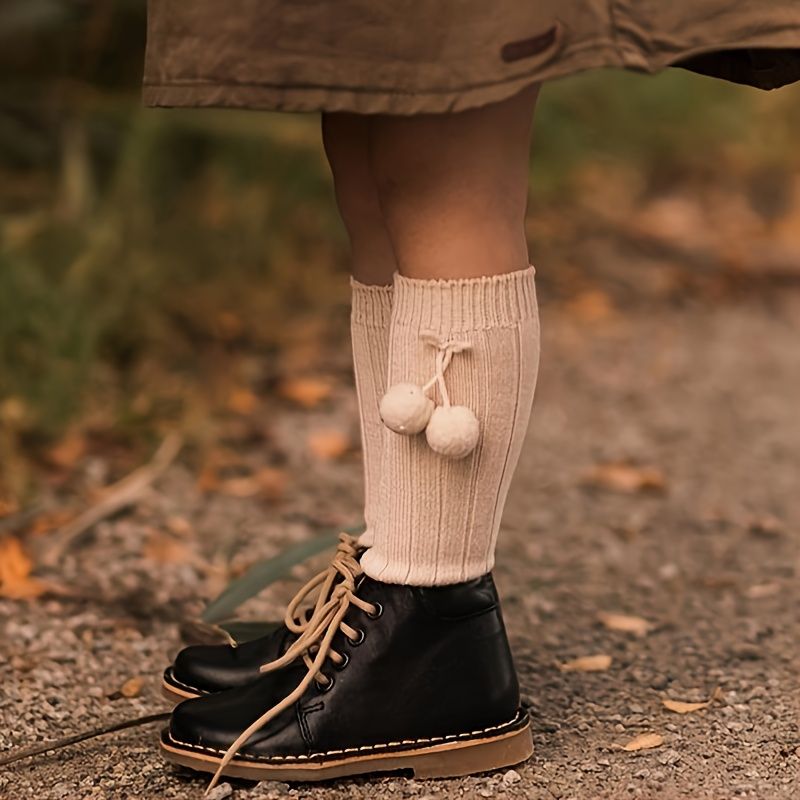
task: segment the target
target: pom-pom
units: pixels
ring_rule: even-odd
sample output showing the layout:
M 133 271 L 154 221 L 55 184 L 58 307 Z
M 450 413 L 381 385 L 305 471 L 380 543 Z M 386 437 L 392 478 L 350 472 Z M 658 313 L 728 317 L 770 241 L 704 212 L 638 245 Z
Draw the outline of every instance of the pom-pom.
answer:
M 383 423 L 391 430 L 397 433 L 408 435 L 417 434 L 424 430 L 429 421 L 434 410 L 434 402 L 427 397 L 420 386 L 409 383 L 400 383 L 390 388 L 380 401 L 379 412 Z
M 449 407 L 437 407 L 433 412 L 426 429 L 426 436 L 429 446 L 436 452 L 444 456 L 455 459 L 463 458 L 473 451 L 479 439 L 479 423 L 474 413 L 465 406 L 451 406 Z

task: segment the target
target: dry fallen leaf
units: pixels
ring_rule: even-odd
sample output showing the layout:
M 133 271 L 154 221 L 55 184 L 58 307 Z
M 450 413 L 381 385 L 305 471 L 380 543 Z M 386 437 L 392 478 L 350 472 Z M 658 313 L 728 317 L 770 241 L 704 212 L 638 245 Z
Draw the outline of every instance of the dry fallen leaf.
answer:
M 35 536 L 45 534 L 62 527 L 72 520 L 75 516 L 75 511 L 68 509 L 61 509 L 57 510 L 45 512 L 34 519 L 31 524 L 28 533 Z
M 610 630 L 625 632 L 634 634 L 640 636 L 646 635 L 652 627 L 652 623 L 640 617 L 636 616 L 604 612 L 599 612 L 598 618 L 603 625 Z
M 76 430 L 69 432 L 54 446 L 47 452 L 47 459 L 54 465 L 63 469 L 70 469 L 84 456 L 87 446 L 86 440 L 82 433 Z
M 0 496 L 0 518 L 19 512 L 19 502 L 14 498 L 6 496 Z
M 708 708 L 715 700 L 720 699 L 723 695 L 722 689 L 718 687 L 712 694 L 708 701 L 700 702 L 687 702 L 669 699 L 662 699 L 662 704 L 668 710 L 680 714 L 686 714 Z
M 285 494 L 289 481 L 289 477 L 284 470 L 274 467 L 265 467 L 258 470 L 255 476 L 259 484 L 263 496 L 270 500 L 278 500 Z
M 265 466 L 252 475 L 231 478 L 218 482 L 214 489 L 224 494 L 242 498 L 260 495 L 267 499 L 272 501 L 280 499 L 285 492 L 288 481 L 288 476 L 283 470 Z
M 580 293 L 569 301 L 566 307 L 568 313 L 582 322 L 589 323 L 596 323 L 607 319 L 613 315 L 614 311 L 612 301 L 608 294 L 599 290 L 587 290 Z
M 216 491 L 219 487 L 220 481 L 217 470 L 212 465 L 205 465 L 199 473 L 197 480 L 197 488 L 200 492 L 205 493 Z
M 566 672 L 574 671 L 581 672 L 592 672 L 605 671 L 611 666 L 612 658 L 610 655 L 602 654 L 597 654 L 577 658 L 559 665 L 560 670 Z
M 226 341 L 234 340 L 243 334 L 245 327 L 243 321 L 235 314 L 229 311 L 220 311 L 216 317 L 216 330 L 219 337 Z
M 350 444 L 349 438 L 340 431 L 333 429 L 326 429 L 314 432 L 309 435 L 307 441 L 308 446 L 313 455 L 322 460 L 333 460 L 339 458 L 349 450 Z
M 748 599 L 760 599 L 774 596 L 780 593 L 781 589 L 781 585 L 776 582 L 769 582 L 771 583 L 759 584 L 751 586 L 744 592 Z
M 143 555 L 154 562 L 164 564 L 178 564 L 190 562 L 191 552 L 185 543 L 158 530 L 153 530 L 147 539 L 143 548 Z
M 615 745 L 613 749 L 617 749 L 629 752 L 633 752 L 641 750 L 652 749 L 659 747 L 664 743 L 664 739 L 660 734 L 652 733 L 647 733 L 636 736 L 624 745 Z
M 283 397 L 304 408 L 312 408 L 329 397 L 332 391 L 332 386 L 330 381 L 323 378 L 309 377 L 299 377 L 284 380 L 279 387 L 279 392 Z
M 639 466 L 618 462 L 609 462 L 595 465 L 583 475 L 582 481 L 584 485 L 616 492 L 630 494 L 647 491 L 662 492 L 666 490 L 667 485 L 665 476 L 659 468 L 651 466 Z
M 220 482 L 216 488 L 223 494 L 241 498 L 251 497 L 259 493 L 260 489 L 259 483 L 253 475 L 230 478 Z
M 120 695 L 126 698 L 134 698 L 139 696 L 144 684 L 144 679 L 140 676 L 136 676 L 127 680 L 122 686 L 119 691 Z
M 0 596 L 12 599 L 25 599 L 38 597 L 50 588 L 47 583 L 31 576 L 32 562 L 25 552 L 19 540 L 11 535 L 0 538 Z
M 165 523 L 168 530 L 172 533 L 180 537 L 185 538 L 189 537 L 193 534 L 193 529 L 190 522 L 186 518 L 179 515 L 172 515 L 166 518 Z
M 663 699 L 662 702 L 663 706 L 668 710 L 680 714 L 685 714 L 708 708 L 710 704 L 710 701 L 700 702 L 689 702 L 677 701 L 669 699 Z
M 247 416 L 252 414 L 258 406 L 258 398 L 253 392 L 246 388 L 239 388 L 234 390 L 229 394 L 227 405 L 229 410 L 242 415 Z

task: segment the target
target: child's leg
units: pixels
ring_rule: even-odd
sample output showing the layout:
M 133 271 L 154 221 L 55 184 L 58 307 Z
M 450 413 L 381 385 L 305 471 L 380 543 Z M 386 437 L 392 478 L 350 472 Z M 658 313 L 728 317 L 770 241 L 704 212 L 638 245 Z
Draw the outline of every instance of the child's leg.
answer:
M 380 203 L 399 266 L 390 330 L 388 386 L 401 383 L 426 384 L 437 371 L 437 352 L 444 354 L 453 340 L 468 348 L 452 354 L 444 376 L 451 403 L 468 407 L 478 419 L 479 431 L 476 448 L 457 460 L 440 454 L 442 429 L 436 411 L 425 433 L 408 436 L 386 431 L 383 448 L 381 505 L 373 530 L 373 546 L 361 561 L 367 574 L 385 582 L 430 585 L 461 582 L 481 575 L 492 569 L 496 537 L 505 498 L 519 455 L 530 412 L 538 365 L 539 333 L 535 294 L 524 233 L 531 121 L 536 95 L 535 87 L 499 104 L 459 114 L 376 119 L 371 127 L 370 152 Z M 431 389 L 437 403 L 447 403 L 439 388 Z
M 437 408 L 423 433 L 408 437 L 380 428 L 374 442 L 365 434 L 367 459 L 380 454 L 380 502 L 374 505 L 373 484 L 368 484 L 368 520 L 374 544 L 361 555 L 345 537 L 326 574 L 306 585 L 289 605 L 289 626 L 300 634 L 248 685 L 178 704 L 161 742 L 167 758 L 188 767 L 254 779 L 315 780 L 373 771 L 409 771 L 417 777 L 451 777 L 510 766 L 526 759 L 533 749 L 527 714 L 520 707 L 519 690 L 491 570 L 496 531 L 530 411 L 537 366 L 538 330 L 534 290 L 522 229 L 526 192 L 528 130 L 535 92 L 529 91 L 501 105 L 449 117 L 367 121 L 377 193 L 400 270 L 390 305 L 379 296 L 389 288 L 354 286 L 354 348 L 365 433 L 376 416 L 385 361 L 390 381 L 424 383 L 438 371 Z M 454 414 L 478 429 L 475 449 L 456 461 L 432 448 L 453 445 L 453 426 L 432 434 L 438 420 L 447 419 Z M 346 182 L 355 172 L 333 168 L 341 176 L 336 189 L 352 237 L 358 237 L 365 215 L 375 221 L 374 206 L 364 207 L 363 191 L 347 200 Z M 313 614 L 306 623 L 295 624 L 296 604 L 317 591 Z M 379 254 L 382 248 L 374 242 L 358 249 L 361 254 Z M 375 236 L 379 224 L 365 224 L 365 237 Z M 375 345 L 381 331 L 388 339 L 382 350 Z M 369 273 L 370 255 L 357 259 Z
M 388 334 L 392 297 L 392 280 L 397 264 L 378 201 L 377 187 L 370 171 L 368 156 L 368 118 L 361 115 L 339 113 L 322 115 L 323 144 L 333 175 L 337 204 L 351 243 L 352 295 L 351 331 L 355 376 L 361 427 L 364 468 L 366 530 L 359 541 L 368 547 L 372 542 L 372 531 L 379 497 L 382 427 L 378 412 L 378 403 L 386 389 Z
M 326 155 L 333 175 L 337 206 L 350 240 L 352 276 L 361 284 L 387 286 L 391 284 L 397 265 L 392 245 L 380 208 L 376 183 L 371 173 L 368 154 L 369 117 L 348 113 L 327 113 L 322 115 L 322 137 Z
M 424 115 L 405 117 L 376 116 L 370 128 L 370 159 L 383 215 L 401 274 L 413 278 L 469 278 L 518 270 L 528 262 L 524 226 L 527 196 L 531 123 L 538 90 L 535 85 L 504 102 L 456 114 Z

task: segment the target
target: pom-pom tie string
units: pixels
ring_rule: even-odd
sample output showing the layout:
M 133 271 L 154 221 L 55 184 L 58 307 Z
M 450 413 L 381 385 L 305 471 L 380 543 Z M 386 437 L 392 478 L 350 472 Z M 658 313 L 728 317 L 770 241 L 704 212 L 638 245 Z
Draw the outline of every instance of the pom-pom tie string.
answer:
M 433 386 L 437 384 L 442 400 L 443 407 L 450 407 L 451 403 L 444 378 L 444 374 L 450 364 L 454 354 L 462 352 L 471 348 L 471 344 L 468 340 L 448 339 L 443 339 L 432 332 L 426 332 L 421 334 L 420 338 L 424 341 L 437 349 L 434 376 L 421 389 L 426 395 Z

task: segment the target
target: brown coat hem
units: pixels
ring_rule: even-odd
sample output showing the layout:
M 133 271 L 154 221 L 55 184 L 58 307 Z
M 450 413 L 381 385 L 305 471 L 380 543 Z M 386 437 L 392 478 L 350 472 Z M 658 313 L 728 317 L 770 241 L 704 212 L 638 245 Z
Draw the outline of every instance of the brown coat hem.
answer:
M 386 87 L 306 85 L 191 81 L 185 80 L 143 84 L 143 103 L 151 107 L 218 107 L 291 112 L 342 111 L 369 114 L 383 113 L 405 115 L 420 113 L 456 112 L 500 101 L 512 96 L 532 83 L 553 80 L 591 69 L 618 67 L 654 74 L 670 66 L 686 66 L 704 73 L 703 65 L 721 51 L 735 53 L 745 49 L 761 49 L 765 46 L 759 42 L 747 43 L 734 48 L 723 43 L 688 50 L 658 64 L 646 64 L 638 51 L 623 52 L 613 43 L 598 42 L 589 50 L 583 47 L 563 51 L 556 63 L 511 78 L 453 89 L 429 89 L 423 92 L 410 92 Z M 771 89 L 800 79 L 800 62 L 794 62 L 794 73 L 763 70 L 763 88 Z M 721 76 L 735 80 L 734 74 Z

